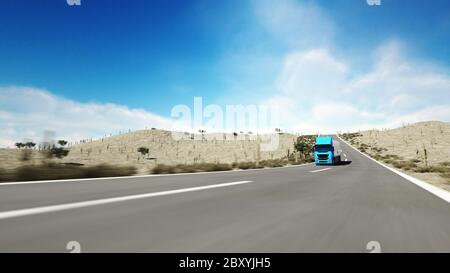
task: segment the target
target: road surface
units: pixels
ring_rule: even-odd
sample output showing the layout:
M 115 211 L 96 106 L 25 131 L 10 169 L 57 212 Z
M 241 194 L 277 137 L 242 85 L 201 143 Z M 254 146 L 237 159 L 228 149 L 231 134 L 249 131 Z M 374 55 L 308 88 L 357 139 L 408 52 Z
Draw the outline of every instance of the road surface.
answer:
M 365 157 L 345 144 L 340 143 L 349 164 L 331 167 L 310 165 L 260 170 L 234 171 L 213 173 L 108 179 L 49 183 L 8 184 L 0 185 L 0 252 L 67 252 L 67 242 L 75 241 L 80 244 L 82 252 L 368 252 L 367 244 L 372 241 L 378 242 L 382 252 L 450 252 L 450 204 Z

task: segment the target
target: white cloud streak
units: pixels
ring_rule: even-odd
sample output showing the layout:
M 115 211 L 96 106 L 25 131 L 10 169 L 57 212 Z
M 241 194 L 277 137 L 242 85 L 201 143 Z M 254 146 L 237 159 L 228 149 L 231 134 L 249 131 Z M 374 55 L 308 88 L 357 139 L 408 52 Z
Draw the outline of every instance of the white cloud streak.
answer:
M 261 71 L 260 67 L 264 67 L 282 64 L 280 70 L 274 77 L 271 95 L 262 98 L 257 89 L 251 94 L 259 94 L 254 99 L 255 104 L 271 105 L 278 107 L 279 113 L 280 127 L 285 130 L 306 133 L 332 133 L 338 131 L 350 131 L 374 128 L 391 128 L 407 123 L 430 120 L 450 121 L 450 75 L 447 68 L 440 67 L 426 61 L 412 58 L 406 54 L 408 47 L 397 40 L 386 41 L 377 47 L 366 73 L 357 72 L 344 57 L 336 57 L 333 50 L 333 23 L 322 9 L 312 4 L 290 0 L 269 1 L 259 0 L 253 2 L 256 18 L 261 25 L 290 50 L 281 58 L 269 56 L 270 62 L 261 64 L 258 58 L 247 57 L 240 63 L 239 58 L 231 63 L 234 68 L 244 67 L 251 71 Z M 102 136 L 109 133 L 152 127 L 173 129 L 173 120 L 159 116 L 142 109 L 131 109 L 126 106 L 108 103 L 82 103 L 56 96 L 45 90 L 33 88 L 8 86 L 0 88 L 0 147 L 11 146 L 17 141 L 27 138 L 39 141 L 44 130 L 52 130 L 57 133 L 56 137 L 74 141 L 85 138 Z M 227 98 L 233 92 L 223 92 Z M 258 77 L 258 73 L 254 73 L 250 77 Z M 237 87 L 241 96 L 243 92 Z
M 282 109 L 280 120 L 284 122 L 282 126 L 290 130 L 308 133 L 331 133 L 341 130 L 351 130 L 377 128 L 390 128 L 407 123 L 430 120 L 450 121 L 450 76 L 442 69 L 423 69 L 426 65 L 419 61 L 408 59 L 400 55 L 399 45 L 390 41 L 387 45 L 382 46 L 372 70 L 367 73 L 351 77 L 349 65 L 342 61 L 337 59 L 324 49 L 317 49 L 292 53 L 287 55 L 283 69 L 279 76 L 276 95 L 266 100 Z
M 255 14 L 262 26 L 274 35 L 279 41 L 292 48 L 307 47 L 313 44 L 317 46 L 325 46 L 330 42 L 334 34 L 334 26 L 322 9 L 312 3 L 301 2 L 293 0 L 256 0 L 253 1 Z
M 372 63 L 367 72 L 362 73 L 351 67 L 351 63 L 342 57 L 337 58 L 331 51 L 336 47 L 332 44 L 333 32 L 333 23 L 319 7 L 307 3 L 288 0 L 279 1 L 255 1 L 256 14 L 263 25 L 283 42 L 297 46 L 285 55 L 282 68 L 273 87 L 273 94 L 262 100 L 266 103 L 276 104 L 280 110 L 281 127 L 287 130 L 306 133 L 333 133 L 337 131 L 394 127 L 407 123 L 429 120 L 450 121 L 450 75 L 445 68 L 434 65 L 426 61 L 413 59 L 406 54 L 408 48 L 399 40 L 389 40 L 381 44 L 374 51 Z
M 57 96 L 45 90 L 28 87 L 7 86 L 0 88 L 0 147 L 13 147 L 14 143 L 23 139 L 31 139 L 36 142 L 41 141 L 45 130 L 55 131 L 55 137 L 72 141 L 77 141 L 82 139 L 100 137 L 106 134 L 122 132 L 129 130 L 144 129 L 145 127 L 170 128 L 171 120 L 148 112 L 141 109 L 132 109 L 126 106 L 109 103 L 82 103 Z

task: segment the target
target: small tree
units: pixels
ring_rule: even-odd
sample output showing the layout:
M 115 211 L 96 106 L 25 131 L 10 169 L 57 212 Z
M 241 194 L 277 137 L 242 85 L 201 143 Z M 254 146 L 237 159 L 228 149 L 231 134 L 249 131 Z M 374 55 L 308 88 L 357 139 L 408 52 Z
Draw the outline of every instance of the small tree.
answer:
M 32 148 L 36 146 L 36 143 L 31 142 L 27 142 L 23 145 L 26 147 L 31 149 Z
M 31 154 L 32 152 L 30 149 L 34 147 L 36 144 L 30 141 L 24 143 L 20 142 L 15 143 L 15 146 L 20 149 L 22 148 L 26 148 L 27 149 L 22 150 L 20 158 L 21 161 L 27 161 L 31 158 Z
M 15 142 L 15 146 L 19 149 L 23 148 L 24 146 L 25 148 L 25 144 L 21 142 L 17 142 L 16 144 Z
M 139 147 L 137 151 L 140 153 L 141 153 L 142 156 L 144 156 L 148 154 L 149 154 L 149 148 L 143 147 Z
M 67 145 L 68 142 L 64 140 L 58 140 L 58 142 L 57 142 L 59 145 L 63 147 Z
M 68 142 L 64 140 L 58 140 L 57 144 L 58 142 L 59 147 L 55 146 L 51 147 L 49 151 L 50 158 L 51 157 L 55 157 L 60 159 L 68 155 L 69 151 L 69 150 L 65 148 Z
M 297 151 L 304 156 L 309 155 L 313 152 L 313 146 L 304 140 L 303 140 L 299 138 L 295 144 L 294 145 L 295 150 Z

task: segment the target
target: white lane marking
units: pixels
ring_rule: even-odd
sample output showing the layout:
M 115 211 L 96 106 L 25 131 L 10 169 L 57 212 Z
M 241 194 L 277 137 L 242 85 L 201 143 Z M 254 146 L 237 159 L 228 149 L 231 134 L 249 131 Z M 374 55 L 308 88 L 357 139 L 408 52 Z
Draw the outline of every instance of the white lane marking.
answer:
M 412 183 L 433 194 L 447 202 L 450 203 L 450 192 L 437 187 L 433 185 L 416 178 L 397 170 L 386 165 L 382 163 L 363 153 L 344 140 L 337 136 L 339 138 L 349 146 L 356 151 L 366 157 L 382 166 L 391 171 L 406 179 L 407 180 Z
M 310 171 L 312 173 L 319 172 L 331 169 L 332 168 L 325 168 L 323 169 L 322 169 Z
M 348 157 L 347 156 L 344 152 L 343 156 L 344 154 L 344 157 Z
M 280 167 L 268 168 L 254 169 L 240 170 L 242 169 L 234 170 L 223 171 L 203 172 L 187 173 L 165 174 L 158 174 L 142 175 L 130 176 L 108 177 L 92 178 L 70 179 L 48 180 L 33 181 L 13 182 L 3 182 L 5 183 L 0 182 L 0 186 L 15 185 L 39 184 L 50 183 L 72 182 L 81 181 L 85 181 L 108 180 L 126 179 L 141 178 L 148 178 L 170 176 L 192 175 L 211 174 L 233 172 L 243 172 L 271 170 L 285 168 L 302 167 L 311 165 L 316 163 L 304 163 L 306 164 L 284 166 Z
M 172 190 L 157 192 L 124 196 L 120 197 L 107 198 L 94 200 L 70 203 L 38 207 L 8 211 L 0 212 L 0 220 L 4 219 L 17 217 L 31 215 L 46 213 L 60 211 L 73 209 L 106 204 L 140 199 L 153 197 L 183 193 L 225 187 L 238 185 L 250 183 L 254 181 L 236 181 L 238 182 L 233 182 L 210 185 Z

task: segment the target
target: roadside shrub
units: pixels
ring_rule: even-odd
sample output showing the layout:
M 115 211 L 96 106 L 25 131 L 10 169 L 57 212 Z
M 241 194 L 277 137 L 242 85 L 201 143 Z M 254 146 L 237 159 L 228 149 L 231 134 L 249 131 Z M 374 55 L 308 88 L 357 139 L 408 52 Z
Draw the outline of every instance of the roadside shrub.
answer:
M 352 140 L 357 137 L 359 137 L 363 135 L 360 133 L 345 133 L 341 135 L 342 138 L 347 141 Z
M 211 171 L 223 171 L 232 170 L 232 168 L 230 164 L 213 164 L 212 169 L 211 167 Z
M 410 161 L 395 161 L 392 163 L 394 167 L 406 170 L 414 170 L 418 167 L 417 166 L 414 162 Z
M 416 172 L 421 173 L 427 173 L 431 172 L 431 167 L 427 166 L 429 167 L 420 167 L 416 169 Z
M 394 166 L 394 162 L 396 162 L 402 159 L 402 158 L 396 155 L 387 154 L 387 155 L 380 156 L 377 160 L 381 159 L 384 162 L 388 164 L 393 164 Z M 395 164 L 399 165 L 397 166 L 403 165 L 403 163 L 399 162 Z M 415 160 L 410 160 L 411 162 L 416 163 L 417 163 L 417 161 Z
M 394 161 L 391 159 L 383 159 L 383 162 L 388 164 L 392 164 Z
M 189 173 L 201 171 L 200 170 L 199 164 L 193 164 L 189 165 L 183 164 L 178 164 L 173 167 L 172 173 Z
M 137 171 L 135 167 L 129 166 L 119 166 L 101 165 L 97 165 L 99 166 L 86 167 L 82 167 L 83 172 L 83 176 L 86 178 L 104 177 L 125 176 L 130 176 L 136 174 Z
M 152 169 L 152 173 L 155 174 L 163 174 L 174 173 L 174 168 L 173 166 L 169 166 L 164 164 L 158 164 L 157 166 Z
M 252 162 L 240 162 L 239 164 L 238 162 L 237 168 L 245 170 L 247 169 L 251 169 L 262 168 L 263 166 L 256 164 L 258 163 Z
M 230 164 L 219 163 L 217 164 L 210 163 L 208 164 L 204 164 L 204 166 L 201 166 L 200 170 L 209 171 L 223 171 L 232 170 L 232 168 Z
M 375 147 L 371 147 L 371 150 L 377 152 L 375 153 L 380 153 L 384 150 L 381 148 Z
M 431 172 L 438 173 L 445 173 L 450 171 L 449 168 L 444 167 L 440 166 L 426 166 L 424 167 L 420 167 L 416 169 L 416 172 L 423 173 L 433 173 Z
M 123 176 L 128 176 L 136 174 L 137 171 L 135 167 L 102 165 L 87 167 L 73 165 L 51 164 L 44 164 L 42 165 L 29 165 L 20 167 L 13 170 L 4 179 L 4 175 L 0 175 L 2 181 L 23 181 L 46 180 L 68 179 L 87 178 Z
M 6 170 L 2 169 L 0 169 L 0 182 L 7 181 L 8 181 L 8 172 Z
M 450 167 L 450 162 L 448 161 L 443 162 L 439 163 L 439 165 L 447 167 Z
M 370 156 L 377 160 L 383 159 L 381 158 L 383 157 L 379 154 L 370 154 Z
M 386 156 L 395 160 L 398 160 L 403 159 L 401 157 L 397 155 L 387 154 Z
M 208 172 L 217 171 L 223 171 L 230 170 L 232 169 L 231 165 L 218 163 L 219 164 L 211 163 L 198 163 L 200 164 L 184 165 L 177 165 L 176 167 L 180 169 L 184 172 L 193 172 L 204 171 Z
M 305 140 L 303 138 L 299 137 L 294 145 L 294 149 L 300 153 L 300 154 L 305 155 L 311 154 L 313 151 L 313 145 L 309 143 Z
M 447 180 L 449 183 L 450 181 L 450 172 L 445 172 L 447 173 L 441 173 L 440 176 Z
M 231 164 L 217 163 L 219 164 L 211 163 L 183 164 L 180 164 L 173 166 L 163 164 L 159 164 L 152 169 L 151 173 L 156 174 L 162 174 L 185 173 L 202 172 L 225 171 L 235 169 L 242 169 L 242 170 L 263 168 L 266 167 L 281 167 L 290 164 L 296 165 L 301 164 L 307 162 L 311 162 L 315 160 L 311 157 L 306 158 L 298 161 L 290 161 L 283 159 L 263 160 L 258 163 L 254 162 L 235 162 Z
M 201 163 L 196 164 L 180 164 L 173 166 L 162 164 L 158 164 L 152 171 L 153 174 L 163 174 L 182 173 L 203 172 L 222 171 L 231 170 L 232 166 L 228 164 Z
M 264 160 L 259 162 L 259 165 L 262 167 L 281 167 L 287 165 L 288 161 L 283 160 L 279 159 L 276 159 L 272 160 Z

